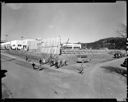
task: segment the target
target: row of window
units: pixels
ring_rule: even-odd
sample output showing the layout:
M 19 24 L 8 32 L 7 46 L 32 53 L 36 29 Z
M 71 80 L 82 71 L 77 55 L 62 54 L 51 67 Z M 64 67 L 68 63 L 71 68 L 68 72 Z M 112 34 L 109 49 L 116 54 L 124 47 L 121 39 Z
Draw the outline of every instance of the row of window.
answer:
M 80 49 L 80 47 L 62 47 L 65 49 Z
M 19 44 L 18 45 L 17 47 L 15 44 L 11 46 L 8 44 L 9 45 L 5 45 L 4 48 L 7 49 L 16 49 L 20 50 L 21 49 L 28 50 L 28 47 L 25 45 L 21 46 L 23 45 Z

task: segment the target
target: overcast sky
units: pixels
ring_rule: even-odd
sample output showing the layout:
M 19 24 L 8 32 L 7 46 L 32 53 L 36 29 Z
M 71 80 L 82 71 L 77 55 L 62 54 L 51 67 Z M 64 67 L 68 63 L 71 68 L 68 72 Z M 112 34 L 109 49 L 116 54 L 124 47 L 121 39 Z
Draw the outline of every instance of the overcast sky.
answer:
M 1 37 L 3 41 L 5 38 L 5 34 L 8 34 L 8 40 L 21 39 L 21 36 L 24 36 L 24 38 L 51 38 L 56 37 L 60 35 L 62 40 L 62 41 L 66 41 L 69 37 L 71 43 L 72 42 L 92 42 L 98 40 L 102 38 L 110 37 L 114 37 L 118 35 L 115 32 L 121 23 L 126 24 L 126 2 L 118 2 L 114 3 L 34 3 L 12 4 L 8 3 L 2 5 L 2 26 Z

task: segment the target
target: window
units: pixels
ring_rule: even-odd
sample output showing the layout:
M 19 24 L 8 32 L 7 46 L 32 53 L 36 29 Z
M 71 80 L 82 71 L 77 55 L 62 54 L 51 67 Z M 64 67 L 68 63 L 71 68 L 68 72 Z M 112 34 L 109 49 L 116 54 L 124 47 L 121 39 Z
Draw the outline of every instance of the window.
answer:
M 22 47 L 20 46 L 22 45 L 18 44 L 19 47 Z
M 74 47 L 74 49 L 80 49 L 80 47 Z

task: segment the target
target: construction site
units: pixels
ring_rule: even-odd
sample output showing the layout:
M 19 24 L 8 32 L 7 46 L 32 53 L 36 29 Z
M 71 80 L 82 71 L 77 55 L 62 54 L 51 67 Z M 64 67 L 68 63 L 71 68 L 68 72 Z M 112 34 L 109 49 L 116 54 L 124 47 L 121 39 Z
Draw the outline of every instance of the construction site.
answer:
M 59 38 L 45 39 L 33 39 L 17 40 L 4 43 L 1 44 L 1 59 L 2 69 L 7 71 L 6 77 L 2 79 L 3 83 L 3 87 L 2 92 L 3 98 L 60 98 L 115 98 L 120 100 L 125 99 L 126 95 L 126 76 L 127 76 L 125 67 L 122 67 L 121 65 L 126 57 L 124 50 L 111 50 L 105 49 L 99 50 L 85 49 L 81 49 L 80 44 L 68 44 L 68 41 L 64 44 L 61 43 Z M 121 56 L 120 54 L 119 58 L 114 58 L 114 52 L 119 52 L 125 54 Z
M 2 101 L 7 101 L 4 99 L 15 99 L 19 100 L 26 99 L 32 99 L 32 101 L 35 99 L 75 99 L 76 101 L 80 101 L 76 99 L 115 99 L 118 101 L 126 101 L 127 97 L 127 72 L 128 52 L 127 41 L 128 43 L 127 34 L 127 15 L 126 11 L 127 6 L 125 1 L 119 1 L 112 3 L 71 3 L 44 3 L 6 3 L 2 2 L 1 19 L 1 40 L 0 44 L 1 64 L 1 85 Z

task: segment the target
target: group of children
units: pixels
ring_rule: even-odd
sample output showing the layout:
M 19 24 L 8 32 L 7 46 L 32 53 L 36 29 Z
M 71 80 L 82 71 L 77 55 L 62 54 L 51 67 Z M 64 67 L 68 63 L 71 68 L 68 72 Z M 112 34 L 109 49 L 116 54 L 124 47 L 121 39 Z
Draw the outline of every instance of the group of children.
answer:
M 65 65 L 67 65 L 67 61 L 65 60 L 58 60 L 54 58 L 52 58 L 51 55 L 47 61 L 43 58 L 42 60 L 41 57 L 39 61 L 40 67 L 42 64 L 46 64 L 46 63 L 50 64 L 50 68 L 52 66 L 56 66 L 54 67 L 59 68 Z M 37 69 L 36 68 L 35 64 L 36 65 L 33 61 L 32 65 L 33 69 Z M 26 60 L 27 62 L 29 58 L 27 57 L 29 56 L 26 56 Z M 39 68 L 38 67 L 38 69 L 39 69 Z

